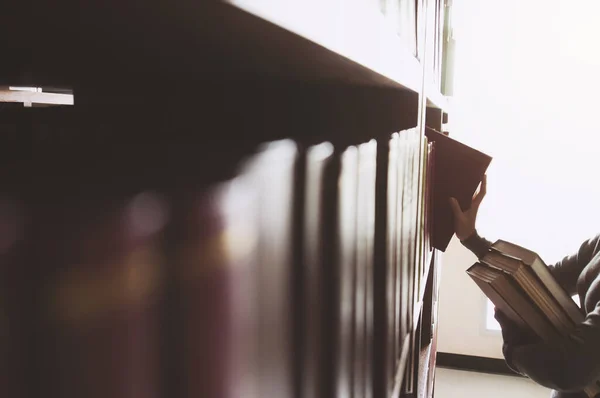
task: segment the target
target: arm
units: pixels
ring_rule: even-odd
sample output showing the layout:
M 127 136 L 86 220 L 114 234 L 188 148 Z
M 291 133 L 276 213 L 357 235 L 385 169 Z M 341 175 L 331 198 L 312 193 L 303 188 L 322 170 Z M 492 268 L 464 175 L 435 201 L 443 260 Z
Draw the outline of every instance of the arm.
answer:
M 475 229 L 472 234 L 467 238 L 460 241 L 464 246 L 471 251 L 480 259 L 487 253 L 492 244 L 493 243 L 484 238 L 479 235 Z
M 598 252 L 600 240 L 600 235 L 598 235 L 593 238 L 586 240 L 580 247 L 577 253 L 571 255 L 564 258 L 554 265 L 549 265 L 548 267 L 551 273 L 560 285 L 566 290 L 568 294 L 573 295 L 577 293 L 576 288 L 577 281 L 579 276 L 585 267 L 591 260 L 594 255 Z
M 600 374 L 600 303 L 598 303 L 593 312 L 589 313 L 584 322 L 572 333 L 561 342 L 557 344 L 551 344 L 539 342 L 533 344 L 517 345 L 513 346 L 505 342 L 504 354 L 510 367 L 522 374 L 527 376 L 539 384 L 560 391 L 571 392 L 580 391 L 591 384 Z M 562 350 L 563 346 L 568 348 Z

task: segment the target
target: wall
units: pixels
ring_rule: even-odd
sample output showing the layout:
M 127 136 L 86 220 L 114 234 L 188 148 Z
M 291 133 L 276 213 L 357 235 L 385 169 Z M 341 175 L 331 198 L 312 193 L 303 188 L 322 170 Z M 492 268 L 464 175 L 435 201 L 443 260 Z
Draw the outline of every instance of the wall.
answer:
M 500 331 L 489 331 L 485 329 L 485 316 L 486 298 L 477 286 L 465 272 L 466 269 L 476 262 L 476 257 L 469 251 L 454 237 L 442 258 L 442 272 L 440 288 L 438 343 L 438 352 L 444 352 L 495 358 L 502 358 L 501 348 L 502 340 Z

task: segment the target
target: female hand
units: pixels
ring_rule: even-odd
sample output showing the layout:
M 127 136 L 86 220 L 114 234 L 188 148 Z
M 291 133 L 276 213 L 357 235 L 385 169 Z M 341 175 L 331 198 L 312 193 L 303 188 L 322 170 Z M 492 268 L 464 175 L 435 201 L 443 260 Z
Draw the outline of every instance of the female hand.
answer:
M 454 216 L 454 226 L 456 235 L 461 241 L 466 239 L 474 233 L 478 209 L 486 193 L 487 185 L 487 177 L 485 174 L 478 190 L 474 195 L 472 199 L 471 205 L 466 211 L 462 211 L 458 202 L 455 198 L 450 198 L 450 203 Z

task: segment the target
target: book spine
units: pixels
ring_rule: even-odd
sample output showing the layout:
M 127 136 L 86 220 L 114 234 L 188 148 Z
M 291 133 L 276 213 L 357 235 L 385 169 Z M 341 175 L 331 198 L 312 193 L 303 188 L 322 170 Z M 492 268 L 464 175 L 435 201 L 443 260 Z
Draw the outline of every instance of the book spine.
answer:
M 67 398 L 84 397 L 113 397 L 118 398 L 157 397 L 159 389 L 159 357 L 158 306 L 161 295 L 162 263 L 161 235 L 167 218 L 164 203 L 152 193 L 143 193 L 123 199 L 109 199 L 85 198 L 69 206 L 61 204 L 46 208 L 46 217 L 39 226 L 38 258 L 48 270 L 41 275 L 45 282 L 41 304 L 45 331 L 42 340 L 44 358 L 42 366 L 47 395 Z
M 31 334 L 35 327 L 33 321 L 35 310 L 32 305 L 33 284 L 29 282 L 35 278 L 26 260 L 26 226 L 24 218 L 24 209 L 14 200 L 6 198 L 0 198 L 0 395 L 8 397 L 23 398 L 31 396 L 31 392 L 28 388 L 35 377 L 31 368 L 34 356 L 32 351 Z
M 242 179 L 238 178 L 198 194 L 192 193 L 180 200 L 173 214 L 173 225 L 170 237 L 175 274 L 174 283 L 177 294 L 170 305 L 177 313 L 174 320 L 177 324 L 169 342 L 176 350 L 172 360 L 181 373 L 171 380 L 171 392 L 178 391 L 182 397 L 257 397 L 256 364 L 257 326 L 258 310 L 256 306 L 257 238 L 257 199 L 255 190 Z

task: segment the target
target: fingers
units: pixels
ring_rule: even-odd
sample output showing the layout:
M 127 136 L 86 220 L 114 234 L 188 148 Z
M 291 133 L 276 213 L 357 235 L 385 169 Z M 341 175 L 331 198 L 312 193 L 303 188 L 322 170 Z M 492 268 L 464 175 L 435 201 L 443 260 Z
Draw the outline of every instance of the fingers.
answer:
M 455 217 L 458 217 L 462 215 L 463 213 L 458 202 L 455 198 L 451 197 L 450 200 L 450 204 Z
M 481 182 L 479 189 L 473 198 L 473 206 L 478 207 L 479 207 L 487 192 L 487 175 L 484 175 Z

